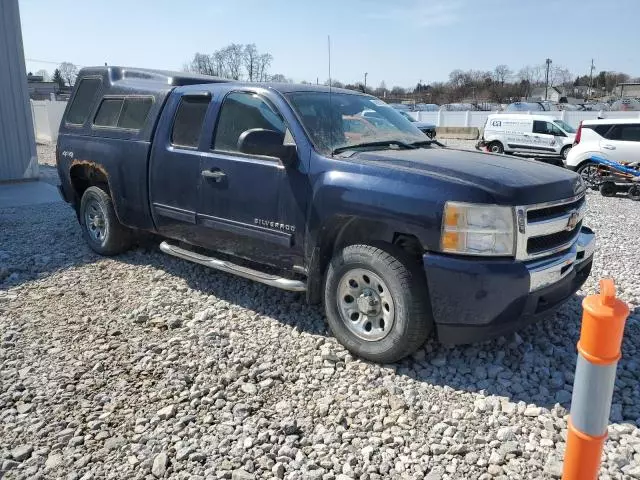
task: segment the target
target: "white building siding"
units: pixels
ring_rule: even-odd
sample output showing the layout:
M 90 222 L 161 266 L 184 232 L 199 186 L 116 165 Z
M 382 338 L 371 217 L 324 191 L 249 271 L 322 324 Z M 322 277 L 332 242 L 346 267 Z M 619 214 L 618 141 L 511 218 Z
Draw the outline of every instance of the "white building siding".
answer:
M 0 5 L 0 163 L 0 182 L 32 178 L 38 178 L 38 165 L 35 145 L 34 130 L 28 92 L 18 4 L 18 0 L 1 0 Z

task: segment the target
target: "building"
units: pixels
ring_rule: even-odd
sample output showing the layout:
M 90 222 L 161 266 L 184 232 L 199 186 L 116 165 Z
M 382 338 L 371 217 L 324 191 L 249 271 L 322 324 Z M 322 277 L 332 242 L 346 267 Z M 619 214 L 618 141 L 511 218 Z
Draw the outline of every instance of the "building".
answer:
M 0 28 L 0 66 L 0 117 L 0 182 L 28 179 L 38 177 L 38 165 L 35 144 L 35 138 L 27 84 L 18 1 L 19 0 L 1 0 L 0 5 L 0 19 L 2 19 L 2 28 Z
M 615 91 L 616 95 L 622 98 L 640 98 L 640 83 L 632 82 L 628 82 L 626 83 L 620 83 L 616 86 Z
M 546 92 L 546 99 L 545 96 L 545 87 L 537 87 L 533 89 L 530 95 L 527 100 L 532 101 L 539 101 L 548 100 L 554 102 L 559 102 L 560 98 L 564 96 L 562 91 L 559 88 L 550 86 Z
M 59 87 L 57 83 L 44 80 L 42 76 L 34 75 L 27 75 L 27 82 L 29 97 L 33 100 L 47 100 L 51 99 L 51 95 L 58 93 Z

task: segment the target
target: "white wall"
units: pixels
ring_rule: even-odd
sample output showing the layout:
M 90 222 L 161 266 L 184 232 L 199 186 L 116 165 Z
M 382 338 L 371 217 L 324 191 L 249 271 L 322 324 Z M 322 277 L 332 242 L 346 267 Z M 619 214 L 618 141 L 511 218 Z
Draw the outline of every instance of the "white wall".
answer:
M 440 127 L 476 127 L 481 128 L 485 125 L 488 115 L 493 114 L 501 114 L 497 112 L 473 111 L 464 112 L 447 111 L 440 111 L 436 112 L 409 112 L 410 115 L 420 121 L 432 123 Z M 554 119 L 560 119 L 577 128 L 581 121 L 586 120 L 597 119 L 599 114 L 604 116 L 604 118 L 636 118 L 640 119 L 640 112 L 625 112 L 621 111 L 609 112 L 565 111 L 559 111 L 539 112 L 529 112 L 538 115 L 546 115 Z M 504 112 L 507 113 L 528 113 L 526 112 Z
M 31 105 L 36 141 L 43 143 L 55 143 L 57 140 L 59 127 L 66 107 L 67 101 L 52 101 L 48 100 L 36 101 L 32 100 Z M 481 128 L 485 125 L 488 115 L 500 112 L 470 111 L 438 111 L 436 112 L 407 112 L 417 120 L 431 123 L 441 127 L 476 127 Z M 537 112 L 530 112 L 536 114 L 547 115 L 551 118 L 563 120 L 576 128 L 582 120 L 597 119 L 599 112 L 567 111 Z M 606 118 L 640 118 L 640 112 L 600 112 Z
M 57 140 L 59 127 L 66 107 L 67 101 L 31 100 L 31 105 L 36 141 L 42 143 L 55 143 Z

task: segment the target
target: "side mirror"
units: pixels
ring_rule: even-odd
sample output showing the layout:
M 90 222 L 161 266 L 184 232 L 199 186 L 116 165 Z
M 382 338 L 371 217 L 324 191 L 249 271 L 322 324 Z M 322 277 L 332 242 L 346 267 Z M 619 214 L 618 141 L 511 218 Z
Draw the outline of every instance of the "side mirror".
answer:
M 289 143 L 285 144 L 285 135 L 279 132 L 273 130 L 258 128 L 247 130 L 241 134 L 238 140 L 238 151 L 250 155 L 269 156 L 279 158 L 285 166 L 289 166 L 295 161 L 296 155 L 296 146 Z

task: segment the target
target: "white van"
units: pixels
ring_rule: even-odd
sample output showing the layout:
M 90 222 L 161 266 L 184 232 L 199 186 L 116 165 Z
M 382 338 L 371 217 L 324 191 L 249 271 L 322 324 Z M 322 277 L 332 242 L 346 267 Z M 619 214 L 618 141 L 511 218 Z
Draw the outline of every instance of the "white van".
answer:
M 488 116 L 480 146 L 485 146 L 491 153 L 516 153 L 559 155 L 565 160 L 571 148 L 575 138 L 575 129 L 561 120 L 557 120 L 547 115 L 513 114 L 494 114 Z

